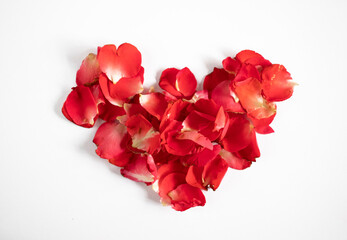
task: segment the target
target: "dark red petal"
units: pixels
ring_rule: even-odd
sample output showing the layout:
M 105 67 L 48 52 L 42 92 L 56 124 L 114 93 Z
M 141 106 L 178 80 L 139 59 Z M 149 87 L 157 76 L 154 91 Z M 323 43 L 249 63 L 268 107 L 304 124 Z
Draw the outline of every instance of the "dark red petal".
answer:
M 150 122 L 145 118 L 141 115 L 134 115 L 127 120 L 126 124 L 128 132 L 131 135 L 132 139 L 132 147 L 135 148 L 145 151 L 151 154 L 159 150 L 160 146 L 160 133 L 154 129 Z
M 236 102 L 235 99 L 239 100 L 238 99 L 236 95 L 231 89 L 230 87 L 231 81 L 227 80 L 222 82 L 216 86 L 212 92 L 211 97 L 211 99 L 215 101 L 215 103 L 220 105 L 227 111 L 242 113 L 246 111 L 242 108 L 242 107 L 239 101 Z
M 160 78 L 159 85 L 162 89 L 166 91 L 172 95 L 178 98 L 191 98 L 195 92 L 197 84 L 195 77 L 188 68 L 184 68 L 180 70 L 174 68 L 171 68 L 164 70 Z
M 222 63 L 223 65 L 224 70 L 228 72 L 230 74 L 234 76 L 237 74 L 241 66 L 240 62 L 230 57 L 226 57 L 228 58 L 224 59 Z
M 143 182 L 147 184 L 147 185 L 151 184 L 156 180 L 157 176 L 157 169 L 152 156 L 150 155 L 138 154 L 134 154 L 131 160 L 128 164 L 125 165 L 123 169 L 121 169 L 121 174 L 125 177 L 138 182 Z
M 276 111 L 276 106 L 272 103 L 267 101 L 262 97 L 261 90 L 261 84 L 258 79 L 254 78 L 249 78 L 239 82 L 235 82 L 235 91 L 242 105 L 246 110 L 249 115 L 257 119 L 268 118 L 273 115 Z
M 160 121 L 165 112 L 168 105 L 168 104 L 165 97 L 162 93 L 154 92 L 156 93 L 152 93 L 141 95 L 140 98 L 140 102 L 141 106 L 154 116 Z
M 287 99 L 291 97 L 293 93 L 293 88 L 296 84 L 292 80 L 292 78 L 290 74 L 283 65 L 275 64 L 264 68 L 262 75 L 262 84 L 263 94 L 265 98 L 269 101 L 282 101 Z
M 209 97 L 211 97 L 211 94 L 217 85 L 224 81 L 230 80 L 233 79 L 233 75 L 230 74 L 223 69 L 215 68 L 214 68 L 213 72 L 212 72 L 205 77 L 203 85 L 203 89 L 208 91 Z
M 101 158 L 108 159 L 111 163 L 116 165 L 120 167 L 125 166 L 128 162 L 132 154 L 127 150 L 127 143 L 129 139 L 127 132 L 127 128 L 122 124 L 106 122 L 107 123 L 102 124 L 97 131 L 93 141 L 97 146 L 96 152 Z
M 69 120 L 80 126 L 88 128 L 93 127 L 98 116 L 98 111 L 96 103 L 94 99 L 93 95 L 88 87 L 82 86 L 78 86 L 73 88 L 71 93 L 68 96 L 64 104 L 62 111 L 65 117 Z
M 260 153 L 256 138 L 256 135 L 254 131 L 253 130 L 251 141 L 249 145 L 245 148 L 237 152 L 237 156 L 241 158 L 243 158 L 250 161 L 255 161 L 256 158 L 260 157 Z
M 222 149 L 219 154 L 227 163 L 229 167 L 234 169 L 241 170 L 245 169 L 251 166 L 252 162 L 245 159 L 239 157 L 234 154 L 223 149 Z
M 136 47 L 128 43 L 121 44 L 117 49 L 115 45 L 106 45 L 102 47 L 98 48 L 98 53 L 97 58 L 99 62 L 101 71 L 106 74 L 109 79 L 115 84 L 122 78 L 130 78 L 135 76 L 139 73 L 141 66 L 141 54 Z
M 117 120 L 118 117 L 126 114 L 124 108 L 113 105 L 108 101 L 106 99 L 105 104 L 103 104 L 99 105 L 99 111 L 100 113 L 99 118 L 103 119 L 105 121 L 109 121 L 109 122 Z
M 242 115 L 238 116 L 230 119 L 230 122 L 228 130 L 224 138 L 221 142 L 226 150 L 230 152 L 235 152 L 240 150 L 244 148 L 249 145 L 251 140 L 252 134 L 254 132 L 253 127 L 247 119 Z
M 202 174 L 204 170 L 204 168 L 203 167 L 199 167 L 195 166 L 191 165 L 193 166 L 190 166 L 186 176 L 186 182 L 192 186 L 205 190 L 207 190 L 208 189 L 204 186 L 203 185 L 202 178 Z
M 243 63 L 251 64 L 255 66 L 259 66 L 264 67 L 271 65 L 271 62 L 265 59 L 264 58 L 263 56 L 251 50 L 243 50 L 237 54 L 235 58 L 240 62 Z
M 82 85 L 89 86 L 95 83 L 98 79 L 101 71 L 100 72 L 99 64 L 97 60 L 96 55 L 92 53 L 90 53 L 83 61 L 81 65 L 79 70 L 77 71 L 76 78 L 76 83 L 78 86 Z
M 204 206 L 206 202 L 205 198 L 201 190 L 188 184 L 180 184 L 176 189 L 172 191 L 168 194 L 172 200 L 171 203 L 172 208 L 178 211 L 184 211 L 192 207 L 200 206 Z
M 218 155 L 216 158 L 211 161 L 207 163 L 202 174 L 203 184 L 204 186 L 208 186 L 215 190 L 218 188 L 228 168 L 228 164 Z
M 176 88 L 175 86 L 176 82 L 176 77 L 178 73 L 181 70 L 174 68 L 168 68 L 163 71 L 160 77 L 159 84 L 159 85 L 161 88 L 169 93 L 174 96 L 180 97 L 182 96 Z

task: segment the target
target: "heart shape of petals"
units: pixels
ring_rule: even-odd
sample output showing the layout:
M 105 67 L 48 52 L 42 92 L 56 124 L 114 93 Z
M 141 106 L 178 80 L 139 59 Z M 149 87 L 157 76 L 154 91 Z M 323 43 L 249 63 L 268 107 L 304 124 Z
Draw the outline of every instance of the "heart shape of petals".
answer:
M 104 121 L 97 130 L 93 141 L 96 146 L 96 154 L 120 168 L 120 172 L 125 178 L 152 186 L 153 190 L 158 193 L 162 204 L 171 206 L 174 210 L 181 211 L 206 204 L 204 191 L 221 189 L 222 181 L 229 168 L 233 170 L 243 170 L 248 168 L 261 156 L 257 140 L 257 134 L 267 134 L 275 132 L 270 125 L 277 114 L 276 102 L 283 101 L 291 97 L 295 85 L 290 74 L 283 65 L 273 64 L 258 53 L 251 50 L 240 51 L 235 57 L 226 57 L 221 63 L 223 68 L 216 68 L 204 78 L 202 90 L 197 90 L 197 80 L 188 67 L 182 69 L 170 68 L 163 71 L 159 80 L 159 85 L 164 91 L 156 92 L 153 87 L 147 92 L 143 91 L 144 69 L 141 65 L 142 57 L 138 49 L 129 43 L 124 43 L 117 47 L 111 44 L 98 48 L 97 54 L 91 53 L 84 59 L 76 75 L 76 83 L 63 105 L 62 112 L 67 119 L 77 125 L 86 128 L 91 128 L 99 118 Z

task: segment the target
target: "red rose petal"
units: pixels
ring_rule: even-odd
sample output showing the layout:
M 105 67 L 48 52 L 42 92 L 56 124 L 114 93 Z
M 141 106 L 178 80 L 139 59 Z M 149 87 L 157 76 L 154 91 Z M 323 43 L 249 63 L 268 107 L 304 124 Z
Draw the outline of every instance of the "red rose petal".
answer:
M 257 119 L 268 118 L 274 114 L 275 114 L 276 110 L 275 104 L 267 101 L 262 97 L 261 92 L 261 84 L 258 79 L 254 78 L 249 78 L 245 80 L 235 83 L 235 91 L 242 105 L 246 110 L 249 115 Z
M 122 167 L 126 165 L 131 157 L 132 153 L 127 150 L 127 143 L 129 140 L 129 136 L 127 133 L 127 129 L 125 125 L 112 122 L 113 123 L 106 122 L 100 126 L 95 135 L 93 141 L 97 146 L 96 153 L 102 158 L 107 159 L 113 164 Z
M 128 132 L 131 135 L 132 139 L 132 147 L 135 148 L 145 151 L 151 154 L 159 150 L 160 146 L 160 133 L 154 129 L 150 122 L 145 118 L 141 115 L 134 115 L 127 120 L 126 124 Z
M 83 85 L 85 86 L 89 86 L 97 82 L 98 79 L 101 72 L 100 70 L 98 61 L 95 54 L 91 53 L 83 60 L 79 70 L 77 71 L 76 78 L 76 82 L 77 86 Z
M 194 165 L 198 167 L 202 167 L 215 158 L 219 153 L 221 149 L 221 146 L 219 145 L 213 145 L 213 149 L 211 150 L 207 148 L 205 148 L 200 152 L 199 153 L 188 156 L 186 158 L 184 161 L 189 165 Z
M 106 100 L 105 103 L 100 105 L 99 107 L 99 111 L 100 113 L 99 118 L 103 119 L 105 121 L 111 122 L 117 120 L 118 117 L 121 116 L 125 115 L 126 113 L 123 107 L 119 107 L 111 104 L 110 102 Z
M 226 150 L 230 152 L 235 152 L 240 150 L 244 148 L 249 145 L 251 140 L 252 134 L 254 132 L 253 127 L 249 121 L 242 115 L 234 117 L 233 116 L 230 120 L 229 127 L 227 132 L 225 136 L 222 140 L 221 142 Z
M 208 91 L 210 98 L 211 96 L 211 94 L 217 85 L 224 81 L 230 80 L 234 78 L 234 75 L 232 75 L 223 69 L 215 68 L 214 69 L 210 74 L 209 74 L 205 77 L 203 85 L 203 89 Z
M 293 88 L 296 84 L 293 82 L 290 74 L 283 65 L 275 64 L 264 68 L 262 75 L 262 88 L 264 97 L 269 101 L 283 101 L 291 97 L 293 93 Z
M 228 72 L 230 74 L 234 76 L 237 74 L 241 66 L 240 62 L 230 57 L 228 57 L 222 61 L 223 66 L 224 70 Z
M 204 206 L 206 202 L 205 198 L 201 190 L 188 184 L 180 184 L 176 189 L 172 191 L 168 194 L 172 200 L 171 203 L 172 208 L 178 211 L 184 211 L 192 207 L 200 206 Z
M 202 172 L 203 174 L 204 168 L 205 167 L 201 167 L 193 166 L 194 165 L 190 166 L 186 176 L 186 182 L 190 185 L 194 187 L 199 188 L 205 190 L 207 190 L 207 187 L 203 185 Z
M 234 169 L 241 170 L 245 169 L 251 166 L 252 162 L 245 159 L 239 157 L 234 154 L 223 149 L 222 149 L 219 154 L 227 163 L 229 167 Z
M 195 77 L 188 68 L 184 68 L 180 70 L 174 68 L 170 68 L 163 71 L 161 77 L 160 76 L 159 86 L 166 91 L 172 95 L 178 98 L 186 98 L 190 99 L 192 97 L 196 90 L 197 84 Z
M 178 135 L 177 138 L 177 139 L 184 140 L 190 140 L 199 145 L 203 147 L 207 148 L 211 150 L 213 149 L 213 146 L 211 142 L 208 138 L 201 134 L 196 131 L 186 131 L 188 132 L 183 132 Z
M 271 65 L 271 62 L 265 59 L 264 58 L 263 56 L 259 54 L 254 51 L 250 50 L 243 50 L 237 54 L 235 58 L 240 62 L 243 63 L 251 64 L 257 67 L 259 66 L 264 67 Z
M 161 119 L 165 112 L 167 108 L 168 104 L 164 95 L 156 92 L 157 93 L 153 93 L 145 94 L 140 96 L 140 102 L 141 106 L 145 109 L 159 120 L 161 120 Z
M 139 73 L 141 66 L 141 54 L 136 47 L 128 43 L 121 44 L 117 49 L 115 45 L 107 45 L 98 48 L 98 52 L 97 59 L 98 59 L 101 71 L 106 74 L 109 79 L 115 84 L 121 79 L 125 77 L 126 78 L 130 78 L 135 77 Z
M 147 184 L 148 185 L 152 184 L 156 179 L 157 177 L 157 169 L 152 156 L 150 155 L 138 154 L 134 154 L 130 162 L 125 165 L 123 169 L 121 169 L 121 174 L 125 177 L 137 182 L 143 182 Z
M 175 173 L 170 173 L 168 174 L 159 181 L 158 185 L 159 189 L 158 193 L 161 198 L 161 202 L 164 204 L 169 204 L 171 203 L 171 199 L 168 195 L 168 193 L 177 188 L 179 185 L 187 183 L 186 182 L 185 177 L 187 176 L 186 175 L 182 173 L 181 173 L 173 172 Z
M 211 94 L 211 99 L 217 104 L 223 106 L 226 112 L 227 111 L 242 113 L 246 111 L 242 108 L 242 107 L 239 101 L 236 102 L 235 99 L 239 100 L 238 99 L 236 95 L 230 88 L 231 81 L 227 80 L 222 82 L 215 87 Z
M 95 101 L 92 93 L 88 87 L 82 86 L 78 86 L 73 88 L 71 92 L 68 96 L 64 104 L 62 111 L 65 117 L 69 120 L 73 122 L 77 125 L 88 128 L 93 127 L 98 116 L 98 112 L 97 105 Z
M 226 173 L 228 168 L 228 164 L 218 155 L 216 158 L 209 162 L 208 162 L 204 168 L 202 175 L 203 183 L 204 186 L 208 186 L 212 188 L 215 191 L 219 186 L 223 178 Z

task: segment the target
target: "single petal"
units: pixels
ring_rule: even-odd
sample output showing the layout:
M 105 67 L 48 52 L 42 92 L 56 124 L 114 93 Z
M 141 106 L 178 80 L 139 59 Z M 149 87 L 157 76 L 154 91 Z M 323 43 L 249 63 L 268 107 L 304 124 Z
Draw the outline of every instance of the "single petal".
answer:
M 234 75 L 232 75 L 223 69 L 215 68 L 214 69 L 214 70 L 209 74 L 205 77 L 203 85 L 203 89 L 208 91 L 209 97 L 211 97 L 211 95 L 216 86 L 220 84 L 222 82 L 230 80 L 234 78 Z
M 248 116 L 252 122 L 252 123 L 254 126 L 256 132 L 262 134 L 266 134 L 273 133 L 274 131 L 269 125 L 271 124 L 274 119 L 274 118 L 276 115 L 276 110 L 275 113 L 269 117 L 267 118 L 258 119 L 251 117 L 253 116 Z
M 165 97 L 162 93 L 155 92 L 155 93 L 144 94 L 140 96 L 140 102 L 141 106 L 154 116 L 160 121 L 165 112 L 168 105 L 168 104 Z
M 221 142 L 226 150 L 231 152 L 235 152 L 240 150 L 244 148 L 249 145 L 251 140 L 252 134 L 254 132 L 253 125 L 242 115 L 230 118 L 230 122 L 227 133 Z
M 230 74 L 234 76 L 237 74 L 241 66 L 240 62 L 230 57 L 228 57 L 222 61 L 223 66 L 224 70 L 228 72 Z
M 89 88 L 82 85 L 83 86 L 78 86 L 72 89 L 71 93 L 68 96 L 63 106 L 62 112 L 67 119 L 73 122 L 77 125 L 88 128 L 93 127 L 98 116 L 98 112 L 97 105 L 95 101 L 92 93 Z
M 234 92 L 235 91 L 232 91 L 230 87 L 231 81 L 227 80 L 220 83 L 216 86 L 212 92 L 211 97 L 212 101 L 213 99 L 216 104 L 223 106 L 226 112 L 227 111 L 242 113 L 245 112 L 240 103 L 239 100 Z
M 202 174 L 204 170 L 204 167 L 202 167 L 192 166 L 194 165 L 190 166 L 186 176 L 186 182 L 190 185 L 194 187 L 199 188 L 205 190 L 207 190 L 207 186 L 206 188 L 203 184 Z
M 215 191 L 219 186 L 223 178 L 227 171 L 228 167 L 228 165 L 226 161 L 225 161 L 218 155 L 216 158 L 206 164 L 203 171 L 202 176 L 203 181 L 202 181 L 204 186 L 208 186 L 214 190 Z
M 131 137 L 127 133 L 127 128 L 123 124 L 119 124 L 115 122 L 106 122 L 100 126 L 95 135 L 93 141 L 97 146 L 96 152 L 101 158 L 108 159 L 111 163 L 120 167 L 124 166 L 128 163 L 130 158 L 133 154 L 127 150 L 127 144 Z
M 95 54 L 91 53 L 83 60 L 83 61 L 80 67 L 81 68 L 77 71 L 76 78 L 76 82 L 77 86 L 83 85 L 85 86 L 89 86 L 97 82 L 100 74 L 101 72 L 100 70 L 98 61 Z
M 172 208 L 178 211 L 184 211 L 192 207 L 200 206 L 204 206 L 206 202 L 205 198 L 201 190 L 188 184 L 180 184 L 176 189 L 172 191 L 168 194 L 172 200 L 171 199 L 171 204 Z
M 229 167 L 234 169 L 241 170 L 245 169 L 251 166 L 252 162 L 245 159 L 239 157 L 232 153 L 227 151 L 224 149 L 222 149 L 219 154 L 227 163 Z
M 264 58 L 262 55 L 251 50 L 243 50 L 237 54 L 235 58 L 240 62 L 243 63 L 251 64 L 257 67 L 261 66 L 261 67 L 265 68 L 264 67 L 271 65 L 271 62 L 265 59 Z
M 283 101 L 291 97 L 293 93 L 293 87 L 297 84 L 292 81 L 292 78 L 290 74 L 283 65 L 275 64 L 264 68 L 262 75 L 262 88 L 264 97 L 269 101 Z
M 125 165 L 121 170 L 121 174 L 125 177 L 137 182 L 143 182 L 147 184 L 148 185 L 152 184 L 156 179 L 157 177 L 157 169 L 152 156 L 151 155 L 139 154 L 134 154 L 130 162 Z
M 253 131 L 250 143 L 247 147 L 237 152 L 236 154 L 239 158 L 243 158 L 250 161 L 255 161 L 255 159 L 260 157 L 260 153 L 259 148 L 257 142 L 255 131 Z
M 128 43 L 121 44 L 117 49 L 115 45 L 107 45 L 98 48 L 98 52 L 97 59 L 98 59 L 101 71 L 106 74 L 109 79 L 115 84 L 121 79 L 125 77 L 126 78 L 130 78 L 135 77 L 139 73 L 141 66 L 141 54 L 136 47 Z

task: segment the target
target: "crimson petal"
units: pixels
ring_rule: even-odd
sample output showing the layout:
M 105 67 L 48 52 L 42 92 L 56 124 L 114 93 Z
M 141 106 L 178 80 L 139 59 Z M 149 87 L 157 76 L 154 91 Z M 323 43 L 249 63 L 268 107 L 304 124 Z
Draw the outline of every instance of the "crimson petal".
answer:
M 92 93 L 88 87 L 81 85 L 73 88 L 71 92 L 68 96 L 62 108 L 62 112 L 67 119 L 73 122 L 77 125 L 88 128 L 93 127 L 98 116 L 98 111 L 96 102 Z

